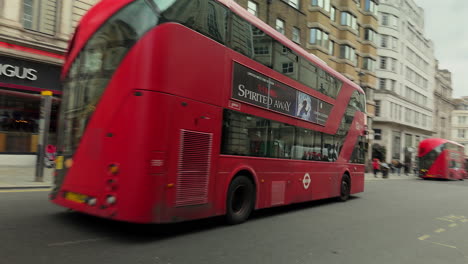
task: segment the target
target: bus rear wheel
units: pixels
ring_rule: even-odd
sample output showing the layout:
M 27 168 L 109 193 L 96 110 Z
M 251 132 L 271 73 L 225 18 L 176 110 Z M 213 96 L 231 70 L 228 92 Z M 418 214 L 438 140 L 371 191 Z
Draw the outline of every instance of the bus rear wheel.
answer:
M 350 187 L 351 187 L 350 183 L 350 179 L 348 175 L 346 174 L 345 173 L 342 177 L 341 182 L 340 193 L 339 200 L 344 202 L 348 200 L 350 196 Z
M 247 177 L 242 175 L 235 178 L 232 181 L 229 187 L 228 192 L 226 204 L 226 219 L 229 224 L 238 224 L 243 222 L 247 220 L 254 208 L 255 200 L 255 188 L 253 182 Z

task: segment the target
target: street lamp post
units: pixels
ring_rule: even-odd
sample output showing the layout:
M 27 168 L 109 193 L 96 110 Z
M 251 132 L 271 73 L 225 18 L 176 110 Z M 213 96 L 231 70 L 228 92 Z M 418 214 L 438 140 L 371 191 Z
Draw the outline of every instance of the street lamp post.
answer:
M 41 94 L 40 117 L 39 124 L 39 138 L 36 163 L 35 180 L 37 182 L 43 182 L 43 175 L 45 152 L 45 147 L 48 142 L 48 138 L 50 122 L 51 107 L 52 101 L 52 95 L 53 95 L 51 91 L 42 91 Z

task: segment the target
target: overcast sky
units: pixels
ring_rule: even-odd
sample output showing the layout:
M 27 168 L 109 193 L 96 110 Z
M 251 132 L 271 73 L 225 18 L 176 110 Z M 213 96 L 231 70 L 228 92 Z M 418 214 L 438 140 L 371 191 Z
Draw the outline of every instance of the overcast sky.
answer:
M 439 62 L 439 68 L 449 70 L 452 74 L 452 79 L 453 97 L 456 98 L 463 96 L 468 96 L 468 29 L 466 23 L 468 19 L 468 0 L 414 0 L 417 5 L 424 9 L 425 15 L 424 22 L 425 20 L 425 37 L 430 39 L 434 42 L 435 55 Z

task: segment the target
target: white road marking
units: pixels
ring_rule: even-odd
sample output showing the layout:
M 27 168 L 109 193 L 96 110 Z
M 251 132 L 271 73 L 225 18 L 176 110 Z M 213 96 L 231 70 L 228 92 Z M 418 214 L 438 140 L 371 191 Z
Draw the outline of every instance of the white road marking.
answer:
M 48 244 L 49 247 L 60 246 L 64 246 L 76 244 L 91 242 L 94 242 L 106 239 L 107 238 L 93 238 L 95 239 L 78 240 L 73 241 L 69 241 L 54 243 Z

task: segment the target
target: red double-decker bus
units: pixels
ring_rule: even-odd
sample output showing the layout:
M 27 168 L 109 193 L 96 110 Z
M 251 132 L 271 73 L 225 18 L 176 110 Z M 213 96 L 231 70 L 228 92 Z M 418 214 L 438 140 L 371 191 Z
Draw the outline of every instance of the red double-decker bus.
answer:
M 455 179 L 462 180 L 467 177 L 467 173 L 465 169 L 465 163 L 464 146 L 455 142 L 439 138 L 429 138 L 420 142 L 418 150 L 419 166 L 419 176 L 424 179 L 436 178 L 441 179 Z
M 102 0 L 84 16 L 70 45 L 62 75 L 64 84 L 59 137 L 59 155 L 56 166 L 55 187 L 49 196 L 54 203 L 85 213 L 117 220 L 144 223 L 163 223 L 225 215 L 229 223 L 239 223 L 247 220 L 251 210 L 333 197 L 343 200 L 364 189 L 365 97 L 362 89 L 231 1 L 197 0 Z

